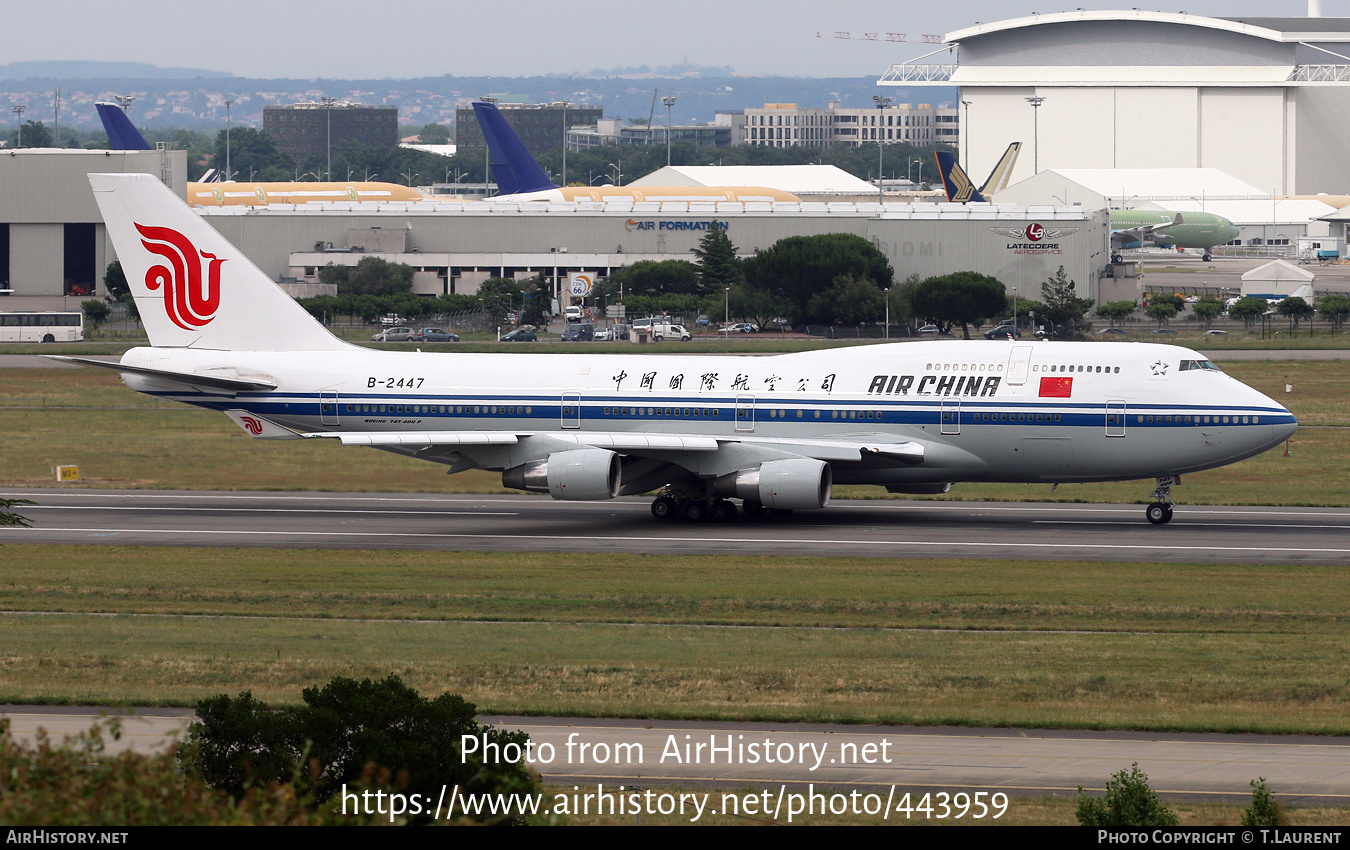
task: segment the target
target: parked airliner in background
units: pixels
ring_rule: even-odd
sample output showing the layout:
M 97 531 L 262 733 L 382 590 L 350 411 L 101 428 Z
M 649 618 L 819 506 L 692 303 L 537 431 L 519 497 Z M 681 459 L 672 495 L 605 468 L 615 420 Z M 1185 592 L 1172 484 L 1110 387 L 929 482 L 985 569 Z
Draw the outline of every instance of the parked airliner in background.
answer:
M 90 175 L 95 196 L 153 346 L 130 349 L 118 363 L 60 358 L 118 370 L 134 390 L 223 412 L 259 439 L 327 438 L 445 464 L 451 473 L 477 468 L 499 471 L 506 486 L 570 500 L 597 500 L 661 490 L 651 509 L 656 517 L 734 518 L 736 497 L 745 513 L 825 508 L 834 483 L 879 485 L 898 493 L 943 493 L 956 481 L 1045 483 L 1157 478 L 1148 520 L 1161 524 L 1173 517 L 1170 491 L 1182 474 L 1230 464 L 1281 444 L 1297 427 L 1286 408 L 1228 376 L 1195 351 L 1173 346 L 1131 343 L 932 341 L 831 349 L 763 357 L 630 354 L 469 354 L 375 351 L 343 342 L 329 333 L 231 244 L 150 174 Z
M 1176 212 L 1161 210 L 1133 209 L 1110 211 L 1112 262 L 1122 262 L 1121 250 L 1151 245 L 1182 249 L 1187 248 L 1202 249 L 1202 261 L 1209 262 L 1212 258 L 1210 248 L 1231 242 L 1239 236 L 1239 230 L 1226 217 L 1202 212 Z M 945 191 L 949 202 L 988 203 L 997 189 L 995 179 L 1013 152 L 1010 148 L 983 187 L 977 191 L 951 152 L 939 151 L 936 156 Z

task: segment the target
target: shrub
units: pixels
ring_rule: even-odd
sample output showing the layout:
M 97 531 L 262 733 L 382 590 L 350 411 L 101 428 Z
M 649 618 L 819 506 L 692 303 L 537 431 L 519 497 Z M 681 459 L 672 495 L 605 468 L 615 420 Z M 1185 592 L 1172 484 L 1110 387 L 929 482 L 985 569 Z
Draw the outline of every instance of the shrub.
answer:
M 1179 823 L 1176 814 L 1161 803 L 1156 793 L 1149 787 L 1147 776 L 1140 771 L 1136 761 L 1128 772 L 1123 770 L 1115 774 L 1106 785 L 1105 799 L 1086 795 L 1080 785 L 1075 813 L 1080 825 L 1094 827 L 1147 826 L 1174 826 Z
M 1241 825 L 1249 827 L 1270 827 L 1287 825 L 1288 821 L 1281 806 L 1266 787 L 1264 776 L 1250 783 L 1253 790 L 1251 805 L 1244 810 Z

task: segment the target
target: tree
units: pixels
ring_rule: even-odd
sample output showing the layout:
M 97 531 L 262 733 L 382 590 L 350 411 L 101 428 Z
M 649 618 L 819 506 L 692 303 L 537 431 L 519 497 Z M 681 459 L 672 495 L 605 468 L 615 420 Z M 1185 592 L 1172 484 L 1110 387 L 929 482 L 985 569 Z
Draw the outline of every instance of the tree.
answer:
M 1245 827 L 1272 827 L 1288 825 L 1288 820 L 1282 808 L 1267 788 L 1263 777 L 1250 782 L 1253 792 L 1251 804 L 1244 810 L 1240 825 Z
M 1056 335 L 1080 339 L 1091 326 L 1084 321 L 1084 317 L 1092 305 L 1092 300 L 1076 296 L 1076 282 L 1067 278 L 1064 267 L 1060 266 L 1055 275 L 1043 283 L 1041 287 L 1045 318 L 1056 326 Z
M 319 281 L 326 284 L 336 284 L 339 294 L 355 294 L 390 295 L 411 292 L 413 272 L 412 266 L 401 263 L 392 263 L 376 256 L 364 256 L 354 268 L 330 263 L 318 272 Z
M 1096 311 L 1096 315 L 1109 321 L 1111 327 L 1115 327 L 1117 323 L 1132 315 L 1136 307 L 1135 302 L 1126 300 L 1105 303 L 1099 305 Z
M 1148 317 L 1159 322 L 1159 327 L 1165 327 L 1170 320 L 1177 314 L 1177 309 L 1172 302 L 1165 300 L 1160 300 L 1149 305 L 1145 312 Z
M 625 296 L 698 295 L 702 293 L 698 269 L 694 264 L 684 260 L 666 260 L 662 261 L 642 260 L 620 269 L 609 276 L 610 290 L 621 284 Z
M 23 148 L 44 148 L 53 146 L 53 139 L 51 131 L 41 122 L 29 120 L 22 125 L 21 132 L 17 130 L 9 135 L 9 147 L 18 147 L 21 138 Z
M 693 252 L 697 258 L 698 273 L 702 292 L 709 294 L 724 292 L 725 288 L 739 283 L 743 278 L 740 260 L 736 257 L 736 250 L 726 231 L 715 219 Z
M 378 682 L 337 677 L 322 688 L 304 689 L 302 706 L 276 711 L 247 692 L 234 699 L 225 694 L 201 702 L 179 759 L 186 769 L 239 799 L 251 788 L 290 781 L 307 782 L 320 806 L 340 794 L 345 786 L 386 787 L 396 783 L 401 793 L 437 800 L 444 786 L 459 786 L 459 796 L 495 793 L 537 794 L 540 788 L 522 756 L 528 735 L 485 726 L 475 721 L 476 706 L 450 693 L 428 701 L 394 675 Z M 484 813 L 470 818 L 497 821 L 500 815 Z M 501 759 L 484 755 L 495 744 Z M 513 761 L 509 756 L 518 747 L 522 757 Z M 506 817 L 507 822 L 523 823 L 523 817 Z
M 115 260 L 106 267 L 103 282 L 106 292 L 110 298 L 119 299 L 123 296 L 130 293 L 130 288 L 121 264 L 119 260 Z
M 80 303 L 87 322 L 96 331 L 108 318 L 111 312 L 109 307 L 104 301 L 96 299 L 89 299 Z
M 0 527 L 30 527 L 30 521 L 25 517 L 17 513 L 9 511 L 10 508 L 22 505 L 35 505 L 33 501 L 25 499 L 0 499 Z
M 547 325 L 552 313 L 553 288 L 551 283 L 542 273 L 524 282 L 525 288 L 528 292 L 521 318 L 520 323 L 541 326 Z
M 810 304 L 811 312 L 832 324 L 855 325 L 877 321 L 883 317 L 885 309 L 885 295 L 870 279 L 856 279 L 849 275 L 840 275 L 828 290 L 817 295 Z
M 780 296 L 790 304 L 795 318 L 821 319 L 811 313 L 809 306 L 812 298 L 831 287 L 836 279 L 846 274 L 856 280 L 869 279 L 882 289 L 889 288 L 893 280 L 893 271 L 886 257 L 866 239 L 852 234 L 834 233 L 821 235 L 787 237 L 745 261 L 743 267 L 747 283 L 770 295 Z
M 505 323 L 506 314 L 511 311 L 513 303 L 521 294 L 520 288 L 514 280 L 497 277 L 492 277 L 483 282 L 479 287 L 478 296 L 482 305 L 488 316 L 489 327 L 498 327 Z
M 1105 799 L 1085 795 L 1083 787 L 1079 786 L 1076 807 L 1076 816 L 1081 826 L 1098 827 L 1144 826 L 1174 826 L 1179 823 L 1176 814 L 1166 807 L 1148 785 L 1148 778 L 1134 763 L 1130 771 L 1118 771 L 1106 785 Z
M 1301 319 L 1311 316 L 1315 309 L 1302 298 L 1297 296 L 1290 296 L 1280 301 L 1276 308 L 1278 313 L 1289 318 L 1294 328 L 1298 327 Z
M 980 325 L 987 319 L 997 317 L 1007 309 L 1006 289 L 1000 281 L 987 275 L 967 271 L 926 279 L 915 288 L 912 298 L 913 308 L 918 315 L 946 324 L 961 324 L 964 338 L 970 340 L 969 325 L 973 323 Z
M 262 131 L 252 128 L 235 126 L 229 132 L 229 157 L 231 170 L 243 181 L 289 181 L 295 179 L 295 163 L 289 155 L 278 151 L 271 137 Z M 213 159 L 214 166 L 223 171 L 226 164 L 226 131 L 221 129 L 216 138 Z
M 432 122 L 425 125 L 419 130 L 417 134 L 421 144 L 427 144 L 440 145 L 449 144 L 451 140 L 450 130 L 446 125 Z
M 1250 296 L 1246 296 L 1234 303 L 1228 310 L 1229 316 L 1243 319 L 1245 327 L 1250 328 L 1256 318 L 1265 314 L 1269 308 L 1268 302 L 1263 299 Z
M 1327 295 L 1318 299 L 1318 310 L 1324 320 L 1331 321 L 1334 327 L 1338 330 L 1342 328 L 1345 320 L 1350 314 L 1350 296 L 1338 295 Z
M 1196 318 L 1202 321 L 1207 330 L 1213 319 L 1221 315 L 1224 308 L 1222 302 L 1216 298 L 1208 297 L 1201 299 L 1193 305 L 1192 311 Z

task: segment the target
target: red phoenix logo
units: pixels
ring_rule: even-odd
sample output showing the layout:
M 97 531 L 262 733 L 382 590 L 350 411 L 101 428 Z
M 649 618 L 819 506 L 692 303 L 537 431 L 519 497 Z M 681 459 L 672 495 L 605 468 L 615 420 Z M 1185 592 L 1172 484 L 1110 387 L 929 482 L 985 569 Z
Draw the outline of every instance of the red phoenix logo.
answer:
M 1025 235 L 1028 240 L 1033 242 L 1042 240 L 1045 234 L 1044 227 L 1038 223 L 1031 223 L 1026 227 Z
M 153 265 L 146 273 L 145 284 L 153 292 L 162 286 L 166 313 L 173 323 L 186 330 L 193 330 L 203 327 L 212 320 L 220 305 L 220 267 L 225 260 L 197 250 L 190 240 L 171 228 L 135 224 L 142 238 L 142 244 L 147 250 L 164 258 L 168 265 Z M 206 267 L 203 274 L 203 259 Z
M 240 418 L 244 426 L 252 436 L 259 436 L 262 432 L 262 424 L 260 420 L 250 416 L 241 416 Z

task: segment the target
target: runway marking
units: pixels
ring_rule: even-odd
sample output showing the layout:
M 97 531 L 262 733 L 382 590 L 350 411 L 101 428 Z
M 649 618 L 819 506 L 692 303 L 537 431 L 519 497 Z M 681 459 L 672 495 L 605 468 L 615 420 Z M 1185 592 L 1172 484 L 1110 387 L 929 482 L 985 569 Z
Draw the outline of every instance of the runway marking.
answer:
M 1288 529 L 1314 529 L 1335 530 L 1350 529 L 1350 525 L 1324 525 L 1284 523 L 1280 524 L 1270 523 L 1239 523 L 1206 522 L 1198 525 L 1206 529 L 1217 528 L 1265 528 Z M 1107 525 L 1118 526 L 1122 523 L 1103 520 L 1030 520 L 1034 524 L 1091 525 Z
M 165 529 L 120 529 L 125 534 L 273 536 L 346 538 L 423 539 L 477 539 L 493 541 L 527 540 L 560 542 L 632 544 L 639 543 L 677 545 L 687 549 L 692 544 L 715 545 L 735 544 L 762 545 L 770 538 L 740 538 L 648 537 L 640 536 L 606 537 L 571 535 L 493 534 L 386 532 L 224 530 Z M 966 547 L 980 549 L 1082 549 L 1133 551 L 1199 552 L 1328 554 L 1345 555 L 1350 553 L 1348 548 L 1311 548 L 1268 546 L 1183 546 L 1168 541 L 1151 544 L 1047 543 L 893 540 L 817 539 L 791 538 L 791 542 L 819 546 L 859 546 Z M 31 534 L 46 532 L 104 534 L 117 529 L 97 528 L 0 528 L 0 533 Z

